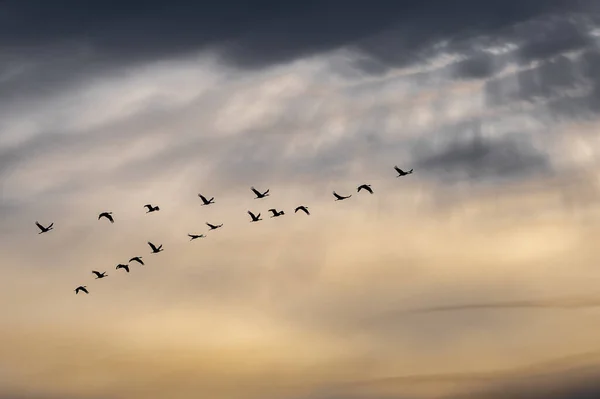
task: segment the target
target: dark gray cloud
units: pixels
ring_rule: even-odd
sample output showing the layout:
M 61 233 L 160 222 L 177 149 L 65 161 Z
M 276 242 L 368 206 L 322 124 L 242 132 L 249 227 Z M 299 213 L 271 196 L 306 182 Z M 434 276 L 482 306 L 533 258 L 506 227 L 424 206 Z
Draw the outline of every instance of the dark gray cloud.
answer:
M 507 134 L 497 138 L 485 138 L 481 136 L 479 130 L 475 131 L 471 137 L 464 138 L 465 134 L 470 134 L 467 130 L 459 136 L 440 146 L 436 145 L 435 140 L 424 140 L 415 145 L 414 168 L 425 174 L 448 183 L 459 181 L 486 182 L 494 182 L 517 177 L 522 178 L 538 176 L 552 173 L 552 163 L 548 154 L 538 149 L 530 142 L 526 134 Z

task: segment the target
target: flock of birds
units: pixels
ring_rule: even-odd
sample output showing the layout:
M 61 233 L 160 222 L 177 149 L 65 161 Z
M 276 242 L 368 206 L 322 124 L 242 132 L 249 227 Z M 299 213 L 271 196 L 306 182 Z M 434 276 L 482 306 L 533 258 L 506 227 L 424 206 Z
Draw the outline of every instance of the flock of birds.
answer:
M 136 256 L 131 258 L 127 264 L 117 264 L 116 270 L 122 269 L 129 273 L 129 264 L 136 262 L 141 265 L 145 265 L 141 256 Z M 48 226 L 44 226 L 37 221 L 35 223 L 40 230 L 39 235 L 53 230 L 54 222 L 50 223 Z M 256 195 L 255 199 L 262 199 L 269 196 L 269 189 L 263 192 L 258 191 L 252 186 L 251 191 Z M 201 206 L 205 206 L 214 204 L 214 196 L 209 199 L 201 194 L 198 195 L 202 202 Z M 98 215 L 98 220 L 104 218 L 114 224 L 114 219 L 111 212 L 103 212 Z M 162 244 L 157 246 L 148 240 L 152 255 L 163 251 Z M 394 168 L 398 174 L 396 177 L 402 177 L 413 173 L 413 169 L 405 171 L 394 165 Z M 363 184 L 357 187 L 357 192 L 366 191 L 373 195 L 373 191 L 370 184 Z M 285 211 L 272 208 L 267 211 L 272 213 L 271 218 L 285 215 Z M 249 210 L 247 212 L 251 218 L 250 222 L 256 222 L 261 221 L 261 213 L 255 214 Z M 146 214 L 160 211 L 159 206 L 154 206 L 150 204 L 143 205 L 147 210 Z M 334 201 L 340 201 L 352 197 L 352 194 L 346 196 L 340 195 L 333 191 Z M 107 277 L 107 272 L 100 272 L 92 269 L 92 273 L 96 276 L 95 279 L 101 279 Z M 307 215 L 311 215 L 307 206 L 302 205 L 295 208 L 294 214 L 301 210 Z M 80 291 L 89 294 L 86 285 L 81 285 L 74 290 L 77 295 Z M 187 234 L 191 241 L 200 238 L 204 238 L 205 234 Z M 215 225 L 210 223 L 206 223 L 210 231 L 220 228 L 224 225 L 222 224 Z

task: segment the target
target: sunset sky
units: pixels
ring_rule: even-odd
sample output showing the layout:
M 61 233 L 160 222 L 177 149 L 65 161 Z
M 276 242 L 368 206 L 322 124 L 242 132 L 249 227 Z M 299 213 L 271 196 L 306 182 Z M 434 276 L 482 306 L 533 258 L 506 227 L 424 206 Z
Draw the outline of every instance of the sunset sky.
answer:
M 600 2 L 539 0 L 293 1 L 141 2 L 3 0 L 0 7 L 0 399 L 589 399 L 600 395 Z M 131 264 L 130 274 L 114 267 L 140 255 L 146 266 Z M 201 206 L 197 193 L 215 197 L 215 205 Z M 250 187 L 271 191 L 266 199 L 255 199 Z M 147 241 L 165 246 L 162 253 L 152 255 Z M 268 208 L 284 209 L 285 216 L 270 219 Z M 356 190 L 362 183 L 372 184 L 374 195 Z M 311 216 L 293 212 L 297 205 L 308 205 Z M 251 224 L 247 211 L 261 214 L 264 220 Z M 395 165 L 414 174 L 396 179 Z M 91 270 L 107 271 L 107 279 L 95 280 Z M 34 221 L 55 229 L 40 235 Z M 161 211 L 145 214 L 146 203 L 158 205 Z M 73 292 L 78 285 L 87 285 L 89 295 Z M 112 210 L 115 223 L 97 217 Z M 225 225 L 209 233 L 205 222 Z M 334 202 L 333 191 L 352 198 Z M 187 233 L 207 235 L 190 242 Z

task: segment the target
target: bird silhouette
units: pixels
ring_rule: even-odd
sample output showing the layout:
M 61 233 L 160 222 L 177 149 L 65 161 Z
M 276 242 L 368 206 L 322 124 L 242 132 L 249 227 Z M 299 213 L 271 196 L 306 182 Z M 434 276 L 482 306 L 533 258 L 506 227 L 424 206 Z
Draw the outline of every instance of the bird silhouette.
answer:
M 371 189 L 371 185 L 369 184 L 362 184 L 364 185 L 360 185 L 357 189 L 357 192 L 359 192 L 363 189 L 367 191 L 372 194 L 373 194 L 373 190 Z
M 77 295 L 80 291 L 81 291 L 87 294 L 89 294 L 89 293 L 86 288 L 86 286 L 80 286 L 78 287 L 74 290 Z
M 98 219 L 99 220 L 103 217 L 104 217 L 110 221 L 112 223 L 114 223 L 114 220 L 112 216 L 112 212 L 103 212 L 99 214 Z
M 340 201 L 351 197 L 353 195 L 346 196 L 342 196 L 338 194 L 334 191 L 333 190 L 333 194 L 336 198 L 335 201 Z
M 162 244 L 157 247 L 152 243 L 148 241 L 148 245 L 151 247 L 152 251 L 152 253 L 157 253 L 163 251 L 162 246 Z
M 97 271 L 93 271 L 91 272 L 97 276 L 96 279 L 99 279 L 107 277 L 106 271 L 101 273 Z
M 259 212 L 258 215 L 254 215 L 251 211 L 247 211 L 247 213 L 251 216 L 252 220 L 249 222 L 256 222 L 262 220 L 260 217 L 261 215 Z
M 125 264 L 119 264 L 116 266 L 116 270 L 121 269 L 121 268 L 125 270 L 128 274 L 129 272 L 129 266 Z
M 206 224 L 209 228 L 209 230 L 214 230 L 219 228 L 223 226 L 223 224 L 215 225 L 209 224 L 211 223 L 206 223 Z
M 308 211 L 308 207 L 304 206 L 299 206 L 295 209 L 295 213 L 296 213 L 300 210 L 304 211 L 307 215 L 310 215 L 310 212 Z
M 51 230 L 53 230 L 53 222 L 49 225 L 46 228 L 37 221 L 35 223 L 37 227 L 41 230 L 38 234 L 42 234 Z
M 277 211 L 277 210 L 273 208 L 268 210 L 268 211 L 272 213 L 272 214 L 271 218 L 280 216 L 285 214 L 286 213 L 282 210 L 283 211 Z
M 413 169 L 410 169 L 410 170 L 406 172 L 399 168 L 397 167 L 399 166 L 394 166 L 394 168 L 397 172 L 399 174 L 395 177 L 400 177 L 408 175 L 413 173 Z
M 190 241 L 195 240 L 193 239 L 203 238 L 206 236 L 203 234 L 198 235 L 192 234 L 188 234 L 189 238 L 190 236 Z
M 208 199 L 201 194 L 198 194 L 203 203 L 201 206 L 207 205 L 214 204 L 214 197 L 212 197 L 209 199 Z
M 149 210 L 145 213 L 149 213 L 153 212 L 158 211 L 160 210 L 159 206 L 152 206 L 151 204 L 147 204 L 143 206 Z
M 140 256 L 136 257 L 134 257 L 129 260 L 129 264 L 130 263 L 133 261 L 135 261 L 142 265 L 144 265 L 144 262 L 142 261 L 142 257 Z
M 251 187 L 251 189 L 255 194 L 256 195 L 255 199 L 259 199 L 264 198 L 267 196 L 269 196 L 269 189 L 262 193 L 257 190 L 253 187 Z

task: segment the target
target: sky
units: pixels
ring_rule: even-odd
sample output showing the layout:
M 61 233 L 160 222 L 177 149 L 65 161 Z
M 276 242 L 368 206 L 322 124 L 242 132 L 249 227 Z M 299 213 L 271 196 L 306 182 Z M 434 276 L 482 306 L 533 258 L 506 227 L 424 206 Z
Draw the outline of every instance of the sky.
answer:
M 600 231 L 600 4 L 594 1 L 350 1 L 331 0 L 292 2 L 222 0 L 207 6 L 193 1 L 141 2 L 4 0 L 0 14 L 0 399 L 136 399 L 209 397 L 219 399 L 587 399 L 600 397 L 600 277 L 598 239 Z M 130 274 L 115 266 L 141 255 L 146 265 L 131 264 Z M 265 199 L 255 199 L 250 187 L 271 191 Z M 152 255 L 147 241 L 163 245 L 165 251 Z M 216 198 L 213 205 L 202 207 L 198 194 Z M 284 209 L 285 216 L 270 219 L 268 208 Z M 259 223 L 249 223 L 248 210 L 263 215 Z M 414 174 L 396 179 L 395 165 Z M 146 214 L 143 204 L 157 204 L 161 211 Z M 97 217 L 103 211 L 112 211 L 115 223 Z M 107 271 L 107 279 L 95 280 L 91 270 Z M 55 227 L 41 235 L 34 222 Z M 356 190 L 363 183 L 371 184 L 374 194 Z M 298 205 L 306 205 L 312 214 L 293 213 Z M 334 202 L 332 191 L 353 197 Z M 209 233 L 206 222 L 224 226 Z M 84 284 L 90 295 L 73 291 Z M 207 235 L 191 242 L 187 234 Z

